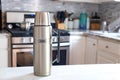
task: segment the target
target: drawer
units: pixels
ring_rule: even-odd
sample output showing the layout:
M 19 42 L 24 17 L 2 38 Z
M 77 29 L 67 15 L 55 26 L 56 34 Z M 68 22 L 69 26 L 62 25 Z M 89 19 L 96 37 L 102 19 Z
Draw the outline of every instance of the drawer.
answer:
M 120 53 L 119 50 L 120 49 L 119 44 L 112 42 L 104 40 L 99 40 L 98 43 L 98 48 L 105 51 L 113 53 L 116 53 L 118 55 Z
M 88 37 L 87 38 L 87 44 L 93 46 L 97 46 L 97 39 L 92 38 Z

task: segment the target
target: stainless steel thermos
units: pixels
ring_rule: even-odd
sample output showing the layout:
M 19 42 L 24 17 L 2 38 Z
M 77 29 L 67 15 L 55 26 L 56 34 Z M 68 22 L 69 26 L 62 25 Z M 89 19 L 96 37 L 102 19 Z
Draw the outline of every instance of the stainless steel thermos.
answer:
M 52 32 L 52 28 L 50 24 L 50 16 L 48 12 L 36 12 L 35 16 L 35 20 L 34 33 L 34 74 L 38 76 L 46 76 L 50 75 L 51 71 L 51 62 L 52 64 L 51 59 L 51 51 L 52 53 L 51 48 L 51 42 Z

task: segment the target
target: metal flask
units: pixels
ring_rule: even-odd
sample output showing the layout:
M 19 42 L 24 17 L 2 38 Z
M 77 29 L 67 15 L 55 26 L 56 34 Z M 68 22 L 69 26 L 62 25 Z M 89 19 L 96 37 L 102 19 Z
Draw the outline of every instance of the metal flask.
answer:
M 51 72 L 51 62 L 52 64 L 51 59 L 51 51 L 52 53 L 51 49 L 52 41 L 51 43 L 52 32 L 52 28 L 50 24 L 50 14 L 47 12 L 36 12 L 35 20 L 34 33 L 34 74 L 37 76 L 49 76 Z

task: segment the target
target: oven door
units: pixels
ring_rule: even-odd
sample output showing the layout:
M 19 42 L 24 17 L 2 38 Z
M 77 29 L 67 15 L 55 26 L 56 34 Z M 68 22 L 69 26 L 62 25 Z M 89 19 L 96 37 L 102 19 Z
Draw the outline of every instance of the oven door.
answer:
M 33 66 L 33 60 L 34 56 L 33 58 L 34 54 L 33 49 L 33 45 L 13 45 L 14 48 L 12 50 L 12 65 L 13 67 L 28 66 Z M 55 65 L 65 65 L 69 64 L 69 45 L 65 43 L 61 43 L 60 46 L 60 54 L 58 54 L 58 49 L 57 44 L 52 44 L 52 64 Z
M 67 43 L 60 43 L 60 49 L 59 47 L 60 52 L 58 54 L 58 48 L 57 44 L 53 44 L 52 51 L 52 64 L 55 65 L 68 65 L 69 63 L 69 43 L 65 44 Z
M 12 66 L 14 67 L 27 66 L 33 66 L 33 45 L 15 45 L 13 49 L 12 50 Z M 19 46 L 19 47 L 18 48 L 18 46 Z M 24 46 L 24 47 L 23 48 L 23 46 Z

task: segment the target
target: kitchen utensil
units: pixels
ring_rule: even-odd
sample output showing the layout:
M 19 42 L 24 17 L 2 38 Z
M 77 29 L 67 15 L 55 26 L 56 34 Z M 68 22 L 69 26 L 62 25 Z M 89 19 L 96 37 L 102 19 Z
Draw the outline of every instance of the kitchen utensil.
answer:
M 64 11 L 58 11 L 57 14 L 57 19 L 58 19 L 60 23 L 64 23 L 66 16 L 66 15 Z

